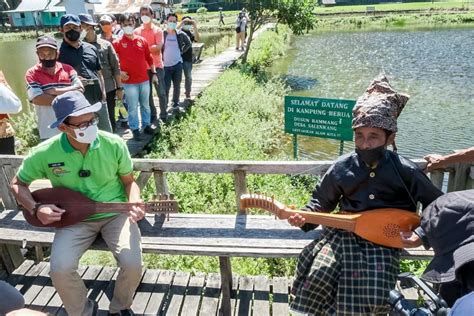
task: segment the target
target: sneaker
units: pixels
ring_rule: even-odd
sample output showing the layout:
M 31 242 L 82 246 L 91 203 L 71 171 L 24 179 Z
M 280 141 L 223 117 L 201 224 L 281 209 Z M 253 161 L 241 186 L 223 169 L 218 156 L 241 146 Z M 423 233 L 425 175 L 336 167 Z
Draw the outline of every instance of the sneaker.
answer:
M 156 134 L 157 130 L 157 127 L 153 125 L 149 125 L 144 128 L 144 133 L 149 134 L 147 135 L 152 135 Z
M 136 141 L 140 141 L 141 139 L 140 131 L 138 130 L 132 130 L 133 138 Z

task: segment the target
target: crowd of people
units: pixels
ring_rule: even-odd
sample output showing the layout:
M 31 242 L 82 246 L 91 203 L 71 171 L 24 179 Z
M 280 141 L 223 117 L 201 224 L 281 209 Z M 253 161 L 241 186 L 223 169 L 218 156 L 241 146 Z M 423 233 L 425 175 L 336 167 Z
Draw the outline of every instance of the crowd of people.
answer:
M 119 15 L 117 19 L 114 15 L 101 15 L 96 22 L 90 14 L 73 15 L 67 14 L 61 17 L 60 25 L 63 38 L 59 45 L 53 37 L 43 36 L 37 39 L 36 48 L 38 63 L 29 69 L 26 74 L 27 91 L 30 102 L 34 105 L 37 116 L 39 134 L 42 142 L 59 133 L 58 129 L 52 130 L 47 127 L 54 115 L 51 104 L 55 97 L 69 91 L 81 91 L 92 105 L 100 101 L 103 105 L 99 112 L 99 129 L 115 133 L 117 128 L 116 115 L 116 104 L 123 101 L 128 112 L 128 117 L 120 116 L 121 126 L 128 126 L 135 140 L 141 140 L 141 133 L 155 134 L 160 123 L 167 122 L 172 111 L 184 111 L 180 106 L 181 83 L 184 75 L 186 99 L 191 97 L 193 52 L 191 43 L 199 41 L 200 37 L 196 21 L 191 16 L 185 16 L 179 22 L 177 14 L 168 13 L 162 27 L 155 17 L 155 13 L 150 5 L 143 5 L 139 10 L 140 21 L 136 21 L 136 15 L 132 14 Z M 153 88 L 156 92 L 159 103 L 159 114 L 155 105 Z M 171 85 L 174 91 L 170 99 Z

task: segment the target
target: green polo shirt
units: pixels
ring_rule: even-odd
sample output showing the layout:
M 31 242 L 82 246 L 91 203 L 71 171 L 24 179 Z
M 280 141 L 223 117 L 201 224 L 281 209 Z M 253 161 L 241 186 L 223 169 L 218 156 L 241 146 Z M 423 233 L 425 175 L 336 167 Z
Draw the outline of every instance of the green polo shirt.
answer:
M 72 147 L 64 133 L 57 135 L 33 148 L 20 166 L 17 176 L 23 182 L 29 184 L 36 179 L 49 179 L 54 187 L 64 187 L 80 192 L 92 200 L 99 202 L 128 202 L 124 186 L 119 176 L 129 175 L 134 169 L 128 149 L 124 141 L 118 136 L 105 132 L 99 131 L 97 139 L 91 144 L 85 156 Z M 85 220 L 89 221 L 95 221 L 116 215 L 118 213 L 102 213 L 92 215 Z M 79 170 L 90 170 L 90 177 L 79 177 Z

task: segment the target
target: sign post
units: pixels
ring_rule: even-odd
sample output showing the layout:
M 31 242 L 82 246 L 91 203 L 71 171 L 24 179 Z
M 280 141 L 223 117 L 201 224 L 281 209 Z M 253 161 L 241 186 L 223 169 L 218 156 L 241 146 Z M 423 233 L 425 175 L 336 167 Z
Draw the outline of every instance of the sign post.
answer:
M 356 100 L 345 100 L 333 99 L 315 98 L 292 96 L 285 96 L 285 132 L 293 135 L 294 153 L 294 157 L 297 157 L 297 135 L 303 135 L 341 140 L 339 154 L 342 155 L 344 146 L 344 141 L 353 141 L 352 118 L 352 110 L 355 104 Z

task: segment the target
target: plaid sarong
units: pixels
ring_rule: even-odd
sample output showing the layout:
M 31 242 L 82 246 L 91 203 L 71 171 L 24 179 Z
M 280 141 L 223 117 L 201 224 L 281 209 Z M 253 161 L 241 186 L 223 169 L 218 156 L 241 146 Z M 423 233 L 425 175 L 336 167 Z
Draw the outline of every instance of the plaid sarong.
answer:
M 387 314 L 390 310 L 388 303 L 389 292 L 394 288 L 399 270 L 400 249 L 382 247 L 365 240 L 350 232 L 331 228 L 324 228 L 322 236 L 305 247 L 299 257 L 296 271 L 296 275 L 291 292 L 294 298 L 290 305 L 291 311 L 312 315 L 366 315 Z

